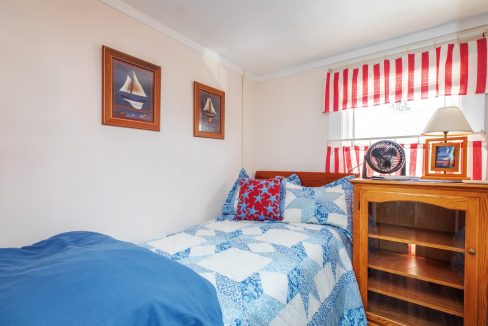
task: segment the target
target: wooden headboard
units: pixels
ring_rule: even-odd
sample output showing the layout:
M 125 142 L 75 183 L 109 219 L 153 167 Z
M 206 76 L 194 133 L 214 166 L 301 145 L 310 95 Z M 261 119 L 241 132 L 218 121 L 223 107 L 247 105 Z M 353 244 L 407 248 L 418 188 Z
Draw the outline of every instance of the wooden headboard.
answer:
M 314 172 L 307 172 L 285 171 L 256 171 L 255 176 L 256 179 L 265 179 L 272 178 L 276 176 L 280 176 L 287 177 L 294 173 L 298 175 L 302 183 L 302 185 L 310 187 L 315 187 L 324 185 L 341 178 L 353 174 L 341 173 L 336 173 Z

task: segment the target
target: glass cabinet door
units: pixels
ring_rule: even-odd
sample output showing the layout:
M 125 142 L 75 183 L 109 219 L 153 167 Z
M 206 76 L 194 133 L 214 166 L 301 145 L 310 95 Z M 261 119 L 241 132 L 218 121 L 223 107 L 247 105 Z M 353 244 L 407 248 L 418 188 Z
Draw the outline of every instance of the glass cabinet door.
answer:
M 368 221 L 367 308 L 368 312 L 409 325 L 463 325 L 464 313 L 465 265 L 466 211 L 446 208 L 426 203 L 410 201 L 396 201 L 376 202 L 368 201 L 367 217 Z

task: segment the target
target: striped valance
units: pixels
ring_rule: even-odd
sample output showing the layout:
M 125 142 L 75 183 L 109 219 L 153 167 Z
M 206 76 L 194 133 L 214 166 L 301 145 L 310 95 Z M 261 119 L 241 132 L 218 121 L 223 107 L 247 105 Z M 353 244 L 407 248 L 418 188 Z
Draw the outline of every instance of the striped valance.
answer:
M 488 92 L 487 74 L 488 70 L 487 57 L 487 39 L 484 37 L 475 41 L 464 43 L 455 43 L 442 45 L 427 51 L 415 53 L 410 53 L 395 59 L 387 59 L 379 63 L 367 64 L 327 72 L 325 84 L 325 103 L 323 112 L 330 112 L 353 108 L 420 99 L 448 95 L 462 95 Z

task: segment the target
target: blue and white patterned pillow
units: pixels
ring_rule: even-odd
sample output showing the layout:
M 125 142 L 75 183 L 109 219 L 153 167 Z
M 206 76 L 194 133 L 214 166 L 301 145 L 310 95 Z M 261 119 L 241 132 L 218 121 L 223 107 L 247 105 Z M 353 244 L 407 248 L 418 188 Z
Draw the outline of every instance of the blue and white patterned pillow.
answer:
M 241 169 L 241 170 L 237 179 L 234 183 L 229 192 L 222 210 L 222 214 L 227 215 L 235 215 L 237 206 L 238 198 L 237 194 L 239 193 L 239 184 L 241 179 L 246 178 L 250 178 L 248 174 L 245 170 L 246 169 Z
M 245 169 L 241 169 L 241 170 L 237 179 L 234 183 L 228 194 L 224 205 L 222 211 L 222 215 L 235 215 L 237 210 L 239 189 L 240 189 L 239 184 L 242 178 L 250 178 L 248 174 Z M 301 181 L 298 175 L 293 174 L 283 180 L 292 184 L 297 185 L 301 185 Z M 285 191 L 284 182 L 281 186 L 280 199 L 280 213 L 282 213 L 284 209 L 283 205 L 284 201 Z
M 289 176 L 290 177 L 285 178 L 286 181 L 291 183 L 295 185 L 301 185 L 301 181 L 298 175 L 294 173 Z
M 348 181 L 354 177 L 350 176 L 335 181 L 322 187 L 307 187 L 299 186 L 286 182 L 285 185 L 285 196 L 284 205 L 283 222 L 325 224 L 336 226 L 341 228 L 347 231 L 349 238 L 352 234 L 352 211 L 353 185 Z

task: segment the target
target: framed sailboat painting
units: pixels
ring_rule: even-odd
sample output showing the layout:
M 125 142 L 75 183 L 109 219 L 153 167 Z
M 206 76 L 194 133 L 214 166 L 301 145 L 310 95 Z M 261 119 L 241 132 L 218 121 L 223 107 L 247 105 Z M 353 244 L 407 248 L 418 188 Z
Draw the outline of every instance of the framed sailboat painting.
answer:
M 102 124 L 159 131 L 160 130 L 161 68 L 158 66 L 113 49 L 105 46 L 102 47 L 103 57 L 103 105 Z
M 225 123 L 225 93 L 222 91 L 195 81 L 194 84 L 194 136 L 197 137 L 213 138 L 218 139 L 224 139 Z

